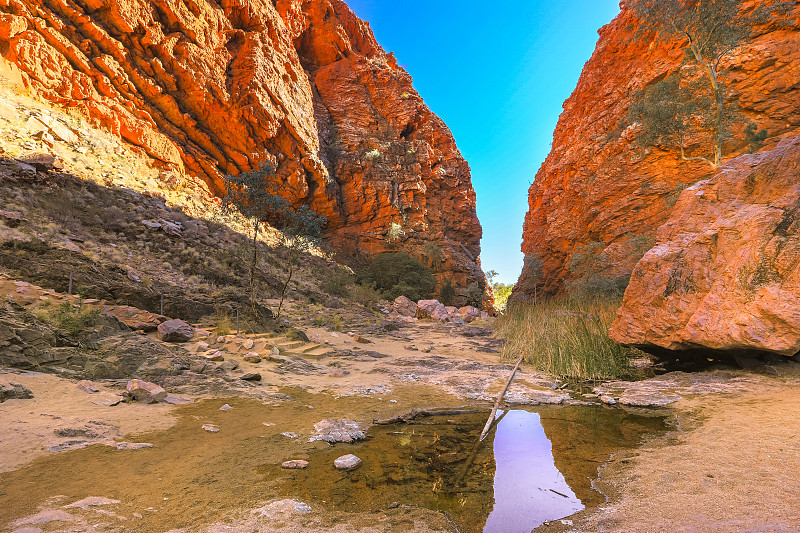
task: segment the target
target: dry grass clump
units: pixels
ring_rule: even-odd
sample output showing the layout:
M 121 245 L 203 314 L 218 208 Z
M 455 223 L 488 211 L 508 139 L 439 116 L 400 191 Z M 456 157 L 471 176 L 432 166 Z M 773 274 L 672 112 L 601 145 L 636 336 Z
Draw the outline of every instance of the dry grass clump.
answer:
M 630 361 L 633 351 L 616 343 L 609 338 L 608 331 L 619 306 L 619 301 L 599 298 L 566 298 L 515 304 L 510 307 L 496 322 L 496 333 L 507 339 L 501 356 L 507 360 L 515 360 L 524 354 L 524 360 L 538 370 L 571 380 L 593 380 L 626 378 L 634 375 Z

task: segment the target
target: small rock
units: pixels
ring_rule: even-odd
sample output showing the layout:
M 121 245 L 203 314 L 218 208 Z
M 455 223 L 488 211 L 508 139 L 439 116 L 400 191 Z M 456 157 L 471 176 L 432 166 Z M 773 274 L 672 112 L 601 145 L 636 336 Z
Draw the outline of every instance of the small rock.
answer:
M 354 339 L 354 340 L 359 343 L 368 344 L 374 343 L 373 342 L 366 338 L 355 334 Z
M 66 508 L 79 508 L 85 510 L 89 508 L 89 507 L 106 505 L 119 504 L 121 501 L 102 497 L 88 497 L 67 505 L 63 506 Z
M 243 343 L 242 346 L 243 348 L 247 350 L 251 350 L 253 348 L 254 342 L 252 339 L 249 339 Z
M 224 411 L 231 410 L 232 408 L 229 404 L 225 403 L 222 407 L 221 406 L 219 410 Z
M 288 515 L 293 514 L 305 514 L 309 513 L 313 510 L 308 504 L 292 499 L 286 499 L 273 502 L 259 509 L 254 510 L 253 514 L 272 519 L 284 518 Z
M 263 379 L 262 378 L 261 374 L 257 373 L 245 373 L 240 379 L 247 381 L 260 381 Z
M 234 360 L 227 360 L 222 363 L 218 366 L 223 369 L 227 371 L 232 371 L 239 367 L 239 363 Z
M 250 363 L 257 363 L 261 362 L 261 358 L 259 354 L 255 352 L 249 352 L 244 356 L 243 360 Z
M 26 387 L 20 384 L 12 382 L 8 382 L 0 380 L 0 403 L 12 399 L 31 399 L 34 397 L 31 391 Z
M 613 397 L 606 395 L 603 395 L 599 396 L 600 401 L 604 403 L 609 405 L 613 405 L 617 403 L 617 402 Z
M 335 338 L 338 338 L 339 336 L 340 335 L 334 332 L 331 332 L 330 335 Z
M 174 395 L 167 395 L 163 401 L 168 404 L 175 405 L 188 404 L 194 401 L 190 398 L 182 397 Z
M 79 389 L 90 394 L 93 394 L 99 392 L 99 387 L 94 383 L 88 380 L 80 380 L 76 385 Z
M 192 339 L 194 335 L 194 328 L 184 321 L 177 319 L 172 319 L 164 322 L 158 325 L 158 335 L 159 339 L 165 342 L 186 342 Z
M 224 355 L 223 354 L 220 350 L 214 350 L 202 355 L 204 357 L 208 360 L 211 361 L 224 361 L 225 359 Z
M 128 394 L 138 401 L 146 404 L 163 401 L 167 395 L 166 390 L 156 384 L 141 380 L 135 379 L 128 382 L 127 387 Z
M 292 439 L 300 437 L 299 436 L 299 435 L 293 432 L 284 432 L 280 434 L 283 436 Z
M 202 427 L 203 430 L 210 432 L 215 433 L 220 431 L 218 427 L 212 424 L 204 424 Z
M 92 403 L 99 406 L 115 406 L 125 400 L 122 396 L 108 392 L 102 392 L 92 397 L 91 402 Z
M 151 443 L 139 443 L 121 442 L 116 445 L 117 450 L 137 450 L 147 448 L 151 448 L 155 446 Z
M 302 460 L 290 460 L 282 463 L 280 467 L 287 469 L 305 469 L 309 465 L 308 461 Z
M 46 153 L 36 153 L 19 159 L 25 164 L 33 166 L 37 171 L 49 171 L 56 167 L 59 163 L 53 155 Z
M 343 470 L 352 470 L 356 468 L 361 464 L 362 460 L 356 456 L 352 454 L 348 454 L 338 458 L 334 461 L 334 465 L 336 469 Z

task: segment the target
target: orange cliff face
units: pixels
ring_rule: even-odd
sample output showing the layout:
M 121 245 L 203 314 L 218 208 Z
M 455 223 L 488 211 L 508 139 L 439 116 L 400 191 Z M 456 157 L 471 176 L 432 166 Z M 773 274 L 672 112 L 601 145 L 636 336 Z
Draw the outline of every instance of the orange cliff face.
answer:
M 341 0 L 186 0 L 135 0 L 74 2 L 70 0 L 0 0 L 0 54 L 21 71 L 27 84 L 45 98 L 68 107 L 77 108 L 165 166 L 202 178 L 214 193 L 222 192 L 221 176 L 255 168 L 267 161 L 275 163 L 284 194 L 298 205 L 307 204 L 328 218 L 327 238 L 334 248 L 354 255 L 404 249 L 434 267 L 441 282 L 447 279 L 463 290 L 472 282 L 485 283 L 479 262 L 481 233 L 469 168 L 444 122 L 430 111 L 413 87 L 411 77 L 378 45 L 370 29 Z
M 610 278 L 629 275 L 637 261 L 652 244 L 658 227 L 667 220 L 682 190 L 699 180 L 708 178 L 716 172 L 706 163 L 681 161 L 680 153 L 651 148 L 643 151 L 634 145 L 634 129 L 620 127 L 637 91 L 659 80 L 679 68 L 684 52 L 680 42 L 654 44 L 631 39 L 639 22 L 623 4 L 620 16 L 600 30 L 596 50 L 585 66 L 576 88 L 565 104 L 555 132 L 550 153 L 529 189 L 529 209 L 524 223 L 522 251 L 528 258 L 515 291 L 517 295 L 560 292 L 573 275 L 569 267 L 578 272 L 575 259 L 599 253 L 593 264 L 600 267 L 600 275 Z M 737 50 L 724 66 L 732 97 L 739 104 L 744 115 L 769 131 L 763 150 L 774 149 L 780 139 L 800 134 L 800 45 L 800 7 L 785 20 L 794 25 L 793 31 L 764 27 L 751 43 Z M 744 143 L 732 142 L 725 146 L 727 157 L 744 153 Z

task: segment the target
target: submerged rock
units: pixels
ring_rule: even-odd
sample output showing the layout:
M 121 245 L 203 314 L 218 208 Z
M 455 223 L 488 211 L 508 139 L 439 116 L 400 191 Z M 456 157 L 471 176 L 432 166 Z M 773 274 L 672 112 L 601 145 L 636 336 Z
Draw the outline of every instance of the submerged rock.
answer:
M 314 427 L 318 434 L 310 440 L 320 440 L 331 443 L 351 443 L 359 440 L 363 440 L 366 436 L 359 424 L 352 420 L 346 419 L 325 419 L 315 424 Z
M 348 455 L 341 456 L 334 461 L 334 465 L 336 469 L 343 470 L 352 470 L 358 467 L 362 462 L 362 460 L 356 456 L 352 454 L 346 454 Z
M 304 469 L 308 467 L 309 462 L 304 460 L 290 460 L 282 463 L 281 467 L 285 469 Z

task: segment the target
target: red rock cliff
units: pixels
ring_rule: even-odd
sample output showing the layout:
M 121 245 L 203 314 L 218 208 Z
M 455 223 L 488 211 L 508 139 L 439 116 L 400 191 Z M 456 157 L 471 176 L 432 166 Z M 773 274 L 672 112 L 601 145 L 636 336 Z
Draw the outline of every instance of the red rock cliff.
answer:
M 600 265 L 606 277 L 623 276 L 630 273 L 638 260 L 651 244 L 657 228 L 666 221 L 681 191 L 689 185 L 715 173 L 706 163 L 680 161 L 680 154 L 656 149 L 641 151 L 633 145 L 632 131 L 618 128 L 631 104 L 631 97 L 638 90 L 664 77 L 679 67 L 684 51 L 679 43 L 655 44 L 632 40 L 634 30 L 640 22 L 623 6 L 620 16 L 600 30 L 596 50 L 585 66 L 575 91 L 566 102 L 554 134 L 552 149 L 529 190 L 529 209 L 524 223 L 522 252 L 541 261 L 526 261 L 516 293 L 558 292 L 572 276 L 568 266 L 575 252 L 599 254 L 595 265 Z M 788 20 L 795 20 L 794 31 L 761 28 L 762 34 L 736 52 L 726 65 L 732 97 L 738 101 L 744 114 L 770 133 L 764 150 L 773 149 L 780 139 L 800 134 L 800 29 L 798 8 Z M 726 146 L 728 156 L 742 153 L 744 146 L 734 142 Z
M 285 195 L 297 203 L 305 203 L 328 218 L 327 239 L 340 249 L 371 253 L 401 248 L 437 267 L 440 279 L 450 278 L 460 288 L 484 279 L 478 261 L 481 234 L 469 169 L 444 122 L 431 112 L 413 88 L 411 78 L 377 43 L 370 29 L 341 0 L 81 0 L 0 0 L 0 54 L 20 69 L 31 87 L 50 100 L 78 109 L 163 164 L 202 178 L 213 191 L 220 192 L 221 175 L 251 169 L 269 160 L 276 164 Z M 394 239 L 386 234 L 394 223 Z

